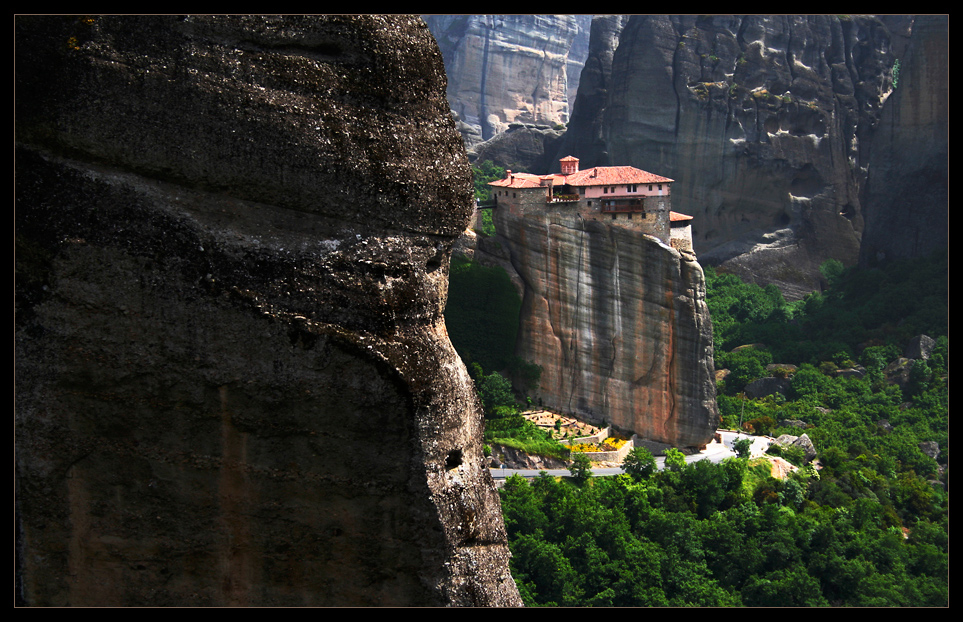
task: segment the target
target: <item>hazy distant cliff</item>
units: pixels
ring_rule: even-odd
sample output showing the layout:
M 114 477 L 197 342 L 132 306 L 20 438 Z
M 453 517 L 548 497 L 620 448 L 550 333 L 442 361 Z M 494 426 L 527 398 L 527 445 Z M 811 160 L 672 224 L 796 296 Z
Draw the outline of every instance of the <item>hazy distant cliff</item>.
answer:
M 524 286 L 516 355 L 543 366 L 538 392 L 545 406 L 610 423 L 644 437 L 677 446 L 700 446 L 710 441 L 718 423 L 715 394 L 711 322 L 705 302 L 705 285 L 702 270 L 693 255 L 681 253 L 639 232 L 589 220 L 559 221 L 549 208 L 543 216 L 531 213 L 521 216 L 501 206 L 493 211 L 500 239 L 510 251 L 511 262 Z
M 421 19 L 400 16 L 258 17 L 16 17 L 16 422 L 17 601 L 42 606 L 519 605 L 497 494 L 482 459 L 481 412 L 466 370 L 449 343 L 443 320 L 450 250 L 471 213 L 471 173 L 445 97 L 441 55 Z
M 506 130 L 511 123 L 538 124 L 548 126 L 567 123 L 577 87 L 582 63 L 587 52 L 589 16 L 565 15 L 432 15 L 425 18 L 443 53 L 449 82 L 447 90 L 452 109 L 458 116 L 467 147 L 488 139 Z

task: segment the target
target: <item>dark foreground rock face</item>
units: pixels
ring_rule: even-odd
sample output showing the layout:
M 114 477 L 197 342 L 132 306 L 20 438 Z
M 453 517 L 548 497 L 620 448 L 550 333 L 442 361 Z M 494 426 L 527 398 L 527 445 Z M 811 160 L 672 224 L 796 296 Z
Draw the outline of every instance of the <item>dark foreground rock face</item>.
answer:
M 508 551 L 496 491 L 482 463 L 480 411 L 465 369 L 448 342 L 443 320 L 450 248 L 471 214 L 471 173 L 448 109 L 442 61 L 428 31 L 417 17 L 205 17 L 17 18 L 16 356 L 18 600 L 27 605 L 516 605 L 521 603 L 508 569 Z

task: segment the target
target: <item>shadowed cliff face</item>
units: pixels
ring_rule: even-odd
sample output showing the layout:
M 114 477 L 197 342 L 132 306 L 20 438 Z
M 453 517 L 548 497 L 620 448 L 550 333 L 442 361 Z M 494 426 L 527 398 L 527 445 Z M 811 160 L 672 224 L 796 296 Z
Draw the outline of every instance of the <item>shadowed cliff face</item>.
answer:
M 511 261 L 525 287 L 515 354 L 543 366 L 538 392 L 546 406 L 608 423 L 650 439 L 680 447 L 699 447 L 710 441 L 717 427 L 711 322 L 705 302 L 704 275 L 695 258 L 678 252 L 641 233 L 592 221 L 559 221 L 551 213 L 516 215 L 506 208 L 493 210 L 499 237 L 511 251 Z
M 874 142 L 870 162 L 866 204 L 866 225 L 861 242 L 860 261 L 865 266 L 875 265 L 879 260 L 919 257 L 948 246 L 948 121 L 949 117 L 948 42 L 948 16 L 918 16 L 913 22 L 913 32 L 900 64 L 899 85 L 887 101 Z
M 496 491 L 482 464 L 480 411 L 465 369 L 448 342 L 443 320 L 450 247 L 471 213 L 471 173 L 447 106 L 442 60 L 426 28 L 416 17 L 203 17 L 17 18 L 17 274 L 16 321 L 18 598 L 31 605 L 518 605 Z

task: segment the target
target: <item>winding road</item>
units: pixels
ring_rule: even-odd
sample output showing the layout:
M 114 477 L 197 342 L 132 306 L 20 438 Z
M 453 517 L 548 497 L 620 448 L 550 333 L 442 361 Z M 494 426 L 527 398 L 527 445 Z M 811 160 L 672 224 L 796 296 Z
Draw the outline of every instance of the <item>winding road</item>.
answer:
M 705 450 L 697 454 L 687 455 L 685 459 L 687 463 L 705 459 L 718 463 L 726 458 L 736 456 L 733 445 L 736 441 L 742 438 L 748 438 L 754 440 L 751 449 L 751 458 L 763 455 L 773 441 L 771 437 L 758 436 L 726 430 L 718 430 L 722 443 L 713 441 L 707 445 Z M 526 478 L 536 478 L 544 470 L 498 468 L 494 467 L 490 471 L 497 484 L 503 482 L 506 478 L 516 474 Z M 611 468 L 593 468 L 592 472 L 593 476 L 607 476 L 625 473 L 621 466 Z M 567 469 L 559 469 L 545 470 L 550 476 L 568 476 L 572 473 Z M 665 456 L 657 456 L 655 460 L 659 469 L 664 468 Z

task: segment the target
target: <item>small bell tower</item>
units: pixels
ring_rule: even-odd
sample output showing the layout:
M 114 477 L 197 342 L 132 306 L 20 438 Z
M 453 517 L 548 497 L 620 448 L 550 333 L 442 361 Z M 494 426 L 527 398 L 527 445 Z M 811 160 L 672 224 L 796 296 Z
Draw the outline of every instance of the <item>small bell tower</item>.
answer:
M 579 160 L 572 156 L 567 156 L 560 159 L 561 175 L 570 175 L 579 172 Z

